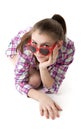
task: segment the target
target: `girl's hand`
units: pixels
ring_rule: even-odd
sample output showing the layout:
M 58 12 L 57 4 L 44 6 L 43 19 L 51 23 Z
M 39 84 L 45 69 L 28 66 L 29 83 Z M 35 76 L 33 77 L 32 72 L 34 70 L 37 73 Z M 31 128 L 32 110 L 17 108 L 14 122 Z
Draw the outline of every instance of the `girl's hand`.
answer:
M 40 112 L 41 116 L 45 116 L 48 120 L 48 118 L 55 119 L 57 117 L 59 117 L 59 111 L 62 111 L 61 107 L 57 104 L 49 97 L 46 95 L 42 97 L 40 103 Z
M 55 63 L 58 56 L 58 52 L 59 48 L 56 46 L 52 53 L 52 54 L 49 55 L 49 59 L 46 61 L 39 64 L 39 66 L 45 68 L 54 63 Z

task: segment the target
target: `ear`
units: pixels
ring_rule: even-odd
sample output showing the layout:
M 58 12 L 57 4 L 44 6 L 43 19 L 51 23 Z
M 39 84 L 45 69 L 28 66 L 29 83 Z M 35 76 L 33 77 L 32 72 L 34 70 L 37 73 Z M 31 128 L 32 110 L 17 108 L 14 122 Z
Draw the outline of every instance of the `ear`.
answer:
M 63 40 L 59 40 L 61 41 L 58 41 L 57 46 L 59 49 L 61 48 L 63 44 Z

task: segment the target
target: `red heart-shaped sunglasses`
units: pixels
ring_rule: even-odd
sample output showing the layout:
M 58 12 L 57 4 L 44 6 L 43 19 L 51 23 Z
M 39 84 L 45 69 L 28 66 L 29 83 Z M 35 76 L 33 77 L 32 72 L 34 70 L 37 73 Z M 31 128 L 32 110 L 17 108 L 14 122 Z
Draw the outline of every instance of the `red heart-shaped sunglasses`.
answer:
M 27 44 L 27 49 L 31 51 L 32 53 L 36 53 L 38 50 L 40 54 L 46 56 L 50 55 L 55 47 L 56 47 L 56 41 L 53 46 L 49 47 L 46 46 L 42 47 L 38 47 L 32 43 L 31 39 Z

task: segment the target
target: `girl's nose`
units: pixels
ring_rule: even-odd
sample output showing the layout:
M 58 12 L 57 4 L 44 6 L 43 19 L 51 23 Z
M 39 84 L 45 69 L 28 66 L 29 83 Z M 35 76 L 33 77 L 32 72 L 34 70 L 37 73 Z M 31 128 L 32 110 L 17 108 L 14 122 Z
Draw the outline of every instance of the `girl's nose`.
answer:
M 40 53 L 38 49 L 36 53 L 38 55 L 40 55 Z

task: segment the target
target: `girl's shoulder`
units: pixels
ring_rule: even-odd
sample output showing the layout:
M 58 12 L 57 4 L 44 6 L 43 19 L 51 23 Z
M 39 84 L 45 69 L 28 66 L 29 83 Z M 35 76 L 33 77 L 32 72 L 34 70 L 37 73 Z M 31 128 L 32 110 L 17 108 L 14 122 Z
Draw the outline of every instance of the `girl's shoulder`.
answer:
M 65 42 L 63 44 L 62 48 L 60 50 L 61 55 L 62 54 L 67 54 L 76 52 L 75 51 L 75 46 L 73 41 L 67 37 L 66 36 Z
M 25 29 L 23 29 L 19 31 L 17 35 L 21 37 L 26 33 L 30 31 L 32 27 L 28 27 Z
M 67 37 L 66 36 L 65 42 L 66 46 L 71 45 L 69 46 L 74 46 L 74 41 Z
M 67 37 L 66 36 L 65 41 L 63 45 L 63 48 L 66 50 L 71 50 L 69 49 L 75 50 L 75 48 L 74 41 L 70 39 Z

